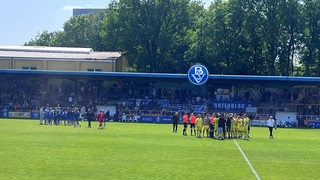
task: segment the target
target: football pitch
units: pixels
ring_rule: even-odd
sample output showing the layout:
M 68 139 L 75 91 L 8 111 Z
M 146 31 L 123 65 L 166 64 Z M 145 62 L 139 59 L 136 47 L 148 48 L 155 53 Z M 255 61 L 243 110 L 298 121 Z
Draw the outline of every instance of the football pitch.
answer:
M 71 126 L 40 126 L 38 121 L 30 120 L 0 119 L 0 179 L 110 179 L 168 179 L 172 180 L 179 179 L 183 180 L 190 179 L 244 179 L 248 180 L 261 179 L 320 179 L 319 167 L 320 163 L 320 129 L 289 129 L 279 128 L 274 131 L 274 139 L 268 139 L 268 129 L 263 127 L 252 127 L 249 140 L 214 140 L 207 138 L 198 138 L 190 135 L 190 129 L 188 129 L 188 136 L 182 136 L 182 125 L 179 125 L 178 133 L 172 133 L 172 126 L 167 124 L 121 123 L 107 123 L 107 128 L 100 130 L 96 129 L 98 125 L 95 121 L 90 129 L 86 127 L 86 122 L 81 122 L 82 127 L 75 128 Z

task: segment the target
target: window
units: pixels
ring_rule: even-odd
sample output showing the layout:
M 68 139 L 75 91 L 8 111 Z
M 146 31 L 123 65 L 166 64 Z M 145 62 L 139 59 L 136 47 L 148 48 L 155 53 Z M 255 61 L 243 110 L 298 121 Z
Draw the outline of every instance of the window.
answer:
M 90 68 L 88 68 L 88 71 L 94 71 L 92 72 L 100 71 L 101 73 L 102 69 Z
M 37 70 L 37 67 L 32 67 L 28 66 L 27 68 L 27 66 L 23 66 L 22 69 L 27 70 Z

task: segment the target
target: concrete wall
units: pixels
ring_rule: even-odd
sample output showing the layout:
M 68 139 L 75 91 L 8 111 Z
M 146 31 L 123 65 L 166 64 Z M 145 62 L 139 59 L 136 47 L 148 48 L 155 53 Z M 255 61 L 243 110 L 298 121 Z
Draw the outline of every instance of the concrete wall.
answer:
M 47 60 L 43 59 L 43 60 L 39 59 L 35 60 L 25 59 L 4 58 L 0 59 L 0 69 L 23 69 L 23 67 L 34 67 L 38 70 L 51 70 L 72 71 L 88 71 L 88 69 L 101 69 L 101 71 L 107 72 L 111 72 L 120 71 L 123 69 L 122 65 L 126 65 L 126 63 L 122 63 L 122 59 L 120 63 L 115 61 L 104 61 L 102 60 L 98 61 L 86 60 L 88 61 L 82 60 Z

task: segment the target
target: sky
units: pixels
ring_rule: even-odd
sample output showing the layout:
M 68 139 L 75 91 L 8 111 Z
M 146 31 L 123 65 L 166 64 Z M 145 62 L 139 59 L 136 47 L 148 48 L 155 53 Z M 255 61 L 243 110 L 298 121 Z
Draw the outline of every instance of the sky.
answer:
M 66 21 L 72 16 L 72 8 L 106 8 L 111 1 L 112 0 L 86 0 L 88 1 L 80 0 L 0 0 L 0 15 L 1 19 L 0 34 L 0 46 L 19 46 L 35 38 L 37 34 L 47 30 L 51 32 L 63 30 L 63 26 Z M 210 3 L 210 0 L 203 0 L 202 2 L 206 3 Z

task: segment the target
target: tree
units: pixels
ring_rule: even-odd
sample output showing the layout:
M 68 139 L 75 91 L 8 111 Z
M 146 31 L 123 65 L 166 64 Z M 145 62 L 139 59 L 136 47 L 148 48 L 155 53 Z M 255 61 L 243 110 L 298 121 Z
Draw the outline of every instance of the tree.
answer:
M 37 34 L 35 38 L 30 41 L 25 43 L 24 45 L 27 46 L 56 46 L 56 37 L 60 32 L 49 32 L 47 30 Z
M 201 63 L 207 66 L 210 72 L 217 74 L 243 74 L 266 75 L 293 75 L 320 76 L 320 0 L 250 0 L 246 1 L 240 0 L 214 0 L 206 9 L 200 1 L 182 0 L 114 0 L 109 4 L 107 12 L 91 15 L 71 17 L 64 25 L 64 30 L 55 32 L 43 31 L 24 45 L 53 46 L 87 47 L 103 51 L 120 51 L 127 57 L 130 66 L 127 70 L 143 72 L 162 72 L 185 73 L 190 66 L 195 63 Z
M 42 46 L 75 47 L 85 47 L 92 48 L 96 50 L 105 50 L 101 43 L 102 41 L 100 37 L 100 26 L 101 20 L 105 14 L 101 13 L 100 14 L 82 15 L 72 17 L 64 24 L 63 31 L 52 32 L 44 31 L 38 34 L 35 38 L 30 41 L 25 43 L 25 45 L 32 46 Z
M 245 13 L 246 9 L 244 1 L 236 0 L 229 1 L 225 1 L 219 0 L 212 4 L 209 8 L 207 15 L 206 36 L 207 52 L 210 53 L 209 58 L 212 61 L 211 66 L 216 72 L 224 74 L 248 74 L 247 69 L 248 69 L 247 48 L 248 44 L 245 33 L 244 28 L 246 15 Z
M 261 12 L 263 15 L 262 23 L 263 31 L 263 39 L 265 43 L 264 49 L 266 50 L 265 56 L 266 60 L 266 68 L 268 72 L 267 76 L 268 75 L 276 75 L 277 69 L 276 71 L 276 66 L 277 60 L 279 53 L 279 38 L 281 34 L 280 33 L 280 23 L 279 8 L 281 0 L 262 0 L 261 7 Z
M 100 26 L 101 18 L 102 20 L 104 13 L 99 13 L 101 14 L 80 15 L 71 17 L 64 25 L 64 35 L 63 39 L 64 43 L 64 46 L 71 47 L 83 47 L 92 48 L 96 50 L 103 50 L 102 41 L 100 37 Z
M 320 30 L 320 1 L 318 0 L 306 0 L 303 2 L 305 2 L 302 10 L 304 26 L 303 31 L 303 38 L 304 36 L 302 43 L 303 48 L 301 52 L 302 54 L 301 62 L 305 68 L 305 75 L 308 76 L 319 76 L 320 74 L 320 36 L 319 38 Z
M 135 67 L 138 71 L 149 72 L 174 72 L 174 67 L 170 66 L 173 61 L 173 54 L 180 37 L 185 36 L 186 28 L 188 21 L 187 7 L 188 7 L 189 0 L 121 0 L 119 1 L 113 1 L 111 12 L 105 20 L 104 25 L 104 33 L 102 33 L 104 40 L 104 44 L 110 46 L 110 42 L 105 42 L 111 39 L 115 38 L 114 43 L 119 43 L 120 47 L 126 55 L 130 57 L 130 65 Z
M 280 23 L 281 21 L 280 27 L 281 31 L 280 38 L 279 63 L 279 71 L 280 75 L 293 75 L 294 67 L 295 56 L 299 47 L 298 42 L 300 41 L 301 31 L 301 25 L 300 27 L 301 20 L 301 16 L 300 12 L 301 6 L 297 0 L 289 0 L 287 1 L 282 1 L 280 5 Z
M 207 60 L 206 55 L 206 47 L 205 40 L 206 42 L 205 27 L 206 23 L 205 14 L 205 10 L 203 6 L 198 2 L 191 2 L 188 9 L 189 19 L 189 23 L 187 31 L 186 29 L 186 34 L 184 38 L 183 38 L 185 42 L 185 46 L 181 46 L 181 52 L 184 52 L 182 58 L 178 58 L 181 60 L 177 62 L 179 63 L 179 67 L 183 68 L 185 72 L 189 67 L 196 63 L 201 63 L 207 66 L 210 64 Z M 182 68 L 180 72 L 183 72 Z

